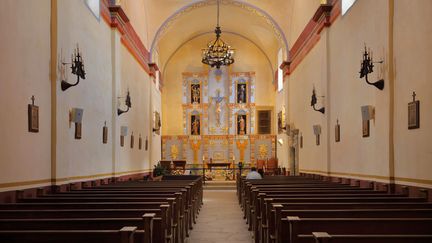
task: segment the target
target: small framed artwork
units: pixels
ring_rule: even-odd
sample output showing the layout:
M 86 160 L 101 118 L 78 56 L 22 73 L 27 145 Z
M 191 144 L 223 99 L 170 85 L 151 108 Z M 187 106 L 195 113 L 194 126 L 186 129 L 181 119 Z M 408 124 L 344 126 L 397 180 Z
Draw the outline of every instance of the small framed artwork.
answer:
M 370 121 L 368 120 L 363 120 L 362 123 L 362 137 L 369 137 L 370 135 Z
M 139 149 L 140 151 L 142 148 L 142 138 L 140 133 L 139 138 L 139 142 L 138 140 L 139 145 L 138 143 Z
M 304 136 L 300 135 L 300 148 L 303 148 L 303 137 Z
M 320 134 L 317 134 L 316 137 L 316 145 L 319 146 L 320 144 Z
M 335 126 L 335 142 L 340 142 L 340 125 L 337 123 Z
M 81 139 L 82 137 L 82 123 L 75 123 L 75 139 Z
M 38 133 L 39 131 L 39 107 L 33 104 L 35 99 L 33 95 L 32 98 L 32 104 L 29 104 L 28 107 L 28 128 L 29 132 Z
M 108 138 L 108 128 L 105 123 L 105 126 L 103 128 L 103 134 L 102 139 L 103 137 L 102 141 L 103 139 L 103 144 L 107 144 Z
M 123 147 L 124 147 L 124 136 L 121 135 L 120 138 L 120 146 Z
M 415 100 L 409 103 L 408 104 L 408 129 L 416 129 L 420 127 L 420 102 L 419 100 L 415 101 Z
M 130 144 L 130 148 L 133 149 L 134 147 L 134 136 L 132 132 L 131 137 Z

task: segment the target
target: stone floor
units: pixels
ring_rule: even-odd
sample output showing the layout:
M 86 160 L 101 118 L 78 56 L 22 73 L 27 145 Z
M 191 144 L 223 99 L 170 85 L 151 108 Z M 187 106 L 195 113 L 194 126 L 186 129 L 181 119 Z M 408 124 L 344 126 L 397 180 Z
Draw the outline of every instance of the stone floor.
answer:
M 200 243 L 204 242 L 209 243 L 252 243 L 252 234 L 247 230 L 247 226 L 243 218 L 242 212 L 237 199 L 235 190 L 204 190 L 204 204 L 198 216 L 197 222 L 194 226 L 194 229 L 191 231 L 190 236 L 187 240 L 187 243 Z

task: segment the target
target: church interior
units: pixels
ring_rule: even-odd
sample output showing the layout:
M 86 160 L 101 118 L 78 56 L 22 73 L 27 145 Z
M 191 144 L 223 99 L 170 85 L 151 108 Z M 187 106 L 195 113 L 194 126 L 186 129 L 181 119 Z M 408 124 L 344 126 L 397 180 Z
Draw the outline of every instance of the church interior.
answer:
M 432 242 L 432 149 L 432 82 L 427 70 L 432 61 L 432 1 L 420 0 L 57 0 L 2 0 L 0 11 L 1 62 L 0 103 L 10 108 L 0 119 L 0 242 L 121 242 L 168 243 L 231 242 L 235 243 L 366 242 Z

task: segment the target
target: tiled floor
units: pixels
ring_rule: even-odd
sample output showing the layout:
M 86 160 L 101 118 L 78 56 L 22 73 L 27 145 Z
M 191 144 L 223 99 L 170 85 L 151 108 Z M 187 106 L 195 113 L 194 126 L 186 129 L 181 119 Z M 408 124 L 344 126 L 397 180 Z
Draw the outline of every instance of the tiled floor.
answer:
M 187 243 L 252 243 L 252 239 L 251 232 L 247 231 L 247 226 L 243 218 L 242 212 L 237 199 L 235 190 L 204 190 L 204 204 L 198 216 L 197 223 L 192 231 L 189 238 L 187 239 Z

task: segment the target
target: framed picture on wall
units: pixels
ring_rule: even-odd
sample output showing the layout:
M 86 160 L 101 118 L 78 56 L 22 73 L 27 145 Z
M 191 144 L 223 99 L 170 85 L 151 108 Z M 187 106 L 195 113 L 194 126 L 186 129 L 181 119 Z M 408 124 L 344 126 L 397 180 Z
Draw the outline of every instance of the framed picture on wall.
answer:
M 33 96 L 31 97 L 32 103 L 33 104 L 29 104 L 28 107 L 28 128 L 29 132 L 38 133 L 39 131 L 39 107 L 35 105 L 34 106 L 35 97 Z
M 335 142 L 340 142 L 340 126 L 341 125 L 337 124 L 335 126 Z
M 105 126 L 103 126 L 103 133 L 102 140 L 103 144 L 107 144 L 108 138 L 108 128 L 105 124 Z
M 75 123 L 75 139 L 81 139 L 82 137 L 82 123 Z
M 369 137 L 370 135 L 370 121 L 368 120 L 363 120 L 362 123 L 362 137 Z
M 416 101 L 415 101 L 408 103 L 408 129 L 416 129 L 420 127 L 420 116 L 419 112 L 420 108 L 420 101 L 418 100 Z

